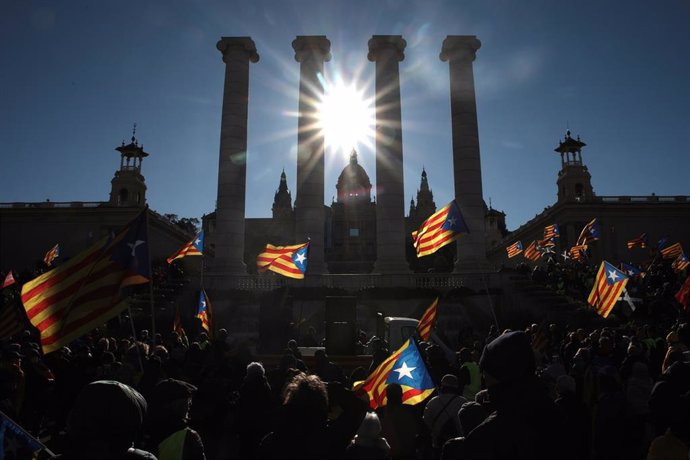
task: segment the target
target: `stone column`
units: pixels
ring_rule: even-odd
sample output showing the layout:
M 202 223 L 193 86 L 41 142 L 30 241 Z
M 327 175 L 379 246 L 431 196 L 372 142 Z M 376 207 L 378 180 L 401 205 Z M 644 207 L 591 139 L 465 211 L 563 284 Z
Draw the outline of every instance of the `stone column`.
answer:
M 377 236 L 377 259 L 374 271 L 380 273 L 401 273 L 410 271 L 405 256 L 404 186 L 403 179 L 403 159 L 399 67 L 398 63 L 404 59 L 405 40 L 399 35 L 374 35 L 368 42 L 369 51 L 368 59 L 376 64 L 375 88 L 376 92 L 376 202 Z
M 297 167 L 297 175 L 295 209 L 295 243 L 301 243 L 311 238 L 308 266 L 309 272 L 313 274 L 326 273 L 324 250 L 324 228 L 325 224 L 324 201 L 324 152 L 325 142 L 323 133 L 318 125 L 318 103 L 324 96 L 323 79 L 324 61 L 330 60 L 330 41 L 324 36 L 297 36 L 292 43 L 296 61 L 300 63 L 300 74 Z
M 457 246 L 456 272 L 470 272 L 483 271 L 489 268 L 486 256 L 485 237 L 485 205 L 483 199 L 479 141 L 476 102 L 473 74 L 473 62 L 482 43 L 474 36 L 447 36 L 443 43 L 440 60 L 449 62 L 450 72 L 450 87 L 454 183 L 455 197 L 471 233 L 460 237 Z
M 223 37 L 216 45 L 223 55 L 223 61 L 226 65 L 222 111 L 218 187 L 216 215 L 215 256 L 213 264 L 213 271 L 226 273 L 241 274 L 247 273 L 244 261 L 245 225 L 245 202 L 249 74 L 249 62 L 257 63 L 259 59 L 253 39 L 246 37 Z

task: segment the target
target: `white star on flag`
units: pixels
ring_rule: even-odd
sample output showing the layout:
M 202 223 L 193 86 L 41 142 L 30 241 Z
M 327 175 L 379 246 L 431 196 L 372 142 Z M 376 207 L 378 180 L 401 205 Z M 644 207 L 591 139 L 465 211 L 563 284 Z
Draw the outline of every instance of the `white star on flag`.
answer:
M 403 376 L 410 377 L 408 378 L 413 379 L 411 372 L 417 368 L 415 367 L 408 367 L 405 361 L 399 369 L 394 369 L 392 370 L 399 373 L 398 380 L 401 380 Z
M 448 219 L 448 222 L 451 227 L 454 227 L 456 224 L 456 220 L 458 220 L 454 217 Z
M 568 256 L 568 251 L 566 250 L 565 249 L 561 255 L 562 256 L 564 260 L 569 260 L 570 258 L 569 254 Z
M 136 240 L 135 243 L 127 243 L 128 246 L 132 249 L 131 256 L 133 257 L 137 256 L 136 255 L 135 251 L 138 246 L 144 244 L 144 241 L 140 240 Z
M 298 263 L 303 264 L 306 258 L 304 254 L 305 253 L 299 253 L 296 255 L 296 259 Z
M 609 272 L 609 278 L 612 282 L 616 282 L 616 281 L 618 277 L 617 272 L 613 270 Z
M 197 238 L 194 243 L 195 245 L 199 245 L 200 241 L 200 240 L 201 239 Z

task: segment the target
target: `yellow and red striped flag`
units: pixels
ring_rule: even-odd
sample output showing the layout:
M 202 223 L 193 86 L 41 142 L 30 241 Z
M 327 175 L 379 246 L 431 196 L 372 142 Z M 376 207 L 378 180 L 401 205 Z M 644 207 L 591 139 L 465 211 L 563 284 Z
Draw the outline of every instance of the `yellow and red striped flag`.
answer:
M 213 323 L 212 316 L 212 307 L 209 299 L 204 289 L 201 289 L 197 313 L 196 317 L 201 321 L 202 328 L 208 333 L 209 337 L 213 337 L 214 333 Z
M 181 337 L 186 337 L 186 333 L 183 327 L 182 322 L 180 309 L 178 304 L 176 307 L 174 320 L 173 323 L 173 330 Z
M 690 267 L 690 259 L 683 253 L 680 254 L 673 262 L 671 266 L 673 270 L 677 273 L 678 273 Z
M 173 260 L 187 256 L 203 256 L 204 238 L 204 234 L 203 229 L 190 241 L 177 252 L 166 259 L 168 264 L 171 264 Z
M 569 252 L 571 258 L 576 261 L 581 262 L 584 258 L 588 247 L 585 243 L 585 245 L 576 245 L 572 247 L 571 248 Z
M 523 252 L 523 247 L 521 241 L 517 241 L 511 245 L 506 248 L 508 258 L 511 258 L 516 256 Z
M 303 279 L 307 268 L 307 261 L 309 242 L 290 246 L 275 246 L 268 243 L 263 252 L 257 256 L 257 270 L 262 273 L 268 270 L 275 272 L 287 277 L 298 279 Z
M 576 245 L 580 246 L 599 239 L 599 225 L 596 217 L 588 223 L 584 226 L 577 240 Z
M 523 256 L 529 260 L 536 261 L 542 257 L 543 253 L 538 246 L 536 241 L 532 241 L 528 247 L 524 251 Z
M 620 297 L 627 284 L 629 277 L 611 264 L 606 261 L 603 261 L 597 273 L 593 287 L 588 297 L 588 303 L 593 306 L 598 314 L 605 318 L 607 317 Z
M 431 331 L 435 323 L 436 318 L 437 314 L 437 309 L 439 298 L 437 297 L 427 309 L 421 318 L 418 324 L 417 330 L 422 341 L 427 341 L 431 335 Z
M 403 404 L 414 405 L 421 402 L 434 392 L 435 386 L 427 370 L 422 357 L 413 339 L 411 337 L 402 347 L 393 353 L 386 359 L 363 381 L 355 382 L 352 390 L 358 393 L 366 393 L 369 397 L 369 407 L 373 410 L 387 404 L 386 390 L 387 384 L 396 383 L 402 386 L 403 394 Z
M 680 256 L 684 252 L 682 247 L 680 243 L 676 243 L 672 245 L 665 248 L 660 251 L 661 254 L 664 259 L 674 259 Z
M 683 306 L 686 311 L 690 311 L 690 276 L 688 276 L 682 286 L 679 290 L 674 296 L 678 303 Z
M 644 233 L 639 236 L 628 241 L 627 242 L 627 247 L 628 249 L 632 249 L 636 247 L 639 247 L 643 249 L 647 247 L 648 245 L 648 238 L 647 233 Z
M 150 282 L 150 266 L 148 257 L 147 210 L 145 210 L 113 238 L 105 238 L 61 265 L 24 284 L 21 293 L 21 298 L 30 322 L 39 330 L 44 353 L 55 351 L 112 318 L 126 308 L 127 304 L 121 292 L 122 287 Z
M 544 229 L 544 235 L 543 239 L 546 240 L 550 240 L 554 238 L 558 238 L 560 237 L 560 233 L 559 228 L 557 224 L 551 224 L 553 225 L 546 226 Z
M 57 244 L 49 250 L 45 255 L 43 260 L 45 264 L 49 267 L 51 266 L 53 261 L 60 255 L 59 246 L 59 244 Z
M 423 222 L 419 230 L 412 232 L 412 236 L 413 244 L 416 250 L 417 257 L 425 256 L 433 253 L 437 251 L 441 248 L 457 240 L 462 233 L 470 233 L 465 221 L 455 200 L 453 200 Z

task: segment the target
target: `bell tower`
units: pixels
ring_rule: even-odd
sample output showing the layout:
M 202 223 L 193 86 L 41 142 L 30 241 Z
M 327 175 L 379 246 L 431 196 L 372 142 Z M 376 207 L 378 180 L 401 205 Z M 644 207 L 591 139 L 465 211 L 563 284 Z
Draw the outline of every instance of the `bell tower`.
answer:
M 580 141 L 579 135 L 576 140 L 571 137 L 571 132 L 568 130 L 563 141 L 559 142 L 559 146 L 554 151 L 560 154 L 562 163 L 561 169 L 558 174 L 557 184 L 558 188 L 558 202 L 590 202 L 595 196 L 591 183 L 591 176 L 587 168 L 583 163 L 581 150 L 586 144 Z
M 120 151 L 121 161 L 120 169 L 115 174 L 111 182 L 110 205 L 120 207 L 142 207 L 146 204 L 145 197 L 146 188 L 144 176 L 141 173 L 142 159 L 150 155 L 143 150 L 143 144 L 139 145 L 135 137 L 136 129 L 136 123 L 134 125 L 130 144 L 125 145 L 124 140 L 121 145 L 114 150 Z

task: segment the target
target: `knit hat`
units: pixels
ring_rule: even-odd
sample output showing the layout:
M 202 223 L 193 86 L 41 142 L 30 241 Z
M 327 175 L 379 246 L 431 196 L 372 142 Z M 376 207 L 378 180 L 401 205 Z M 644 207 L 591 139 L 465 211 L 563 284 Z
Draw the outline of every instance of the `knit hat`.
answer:
M 445 388 L 458 389 L 459 387 L 459 383 L 458 379 L 455 375 L 451 374 L 447 374 L 442 377 L 440 384 L 441 387 Z
M 374 438 L 380 436 L 381 430 L 382 429 L 380 421 L 376 413 L 374 412 L 367 412 L 357 432 L 357 436 L 368 438 Z
M 502 383 L 517 381 L 535 373 L 536 368 L 534 354 L 527 334 L 521 331 L 513 331 L 500 336 L 488 344 L 483 351 L 479 364 L 481 369 Z

